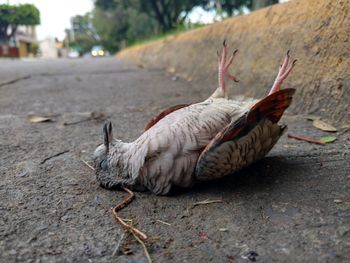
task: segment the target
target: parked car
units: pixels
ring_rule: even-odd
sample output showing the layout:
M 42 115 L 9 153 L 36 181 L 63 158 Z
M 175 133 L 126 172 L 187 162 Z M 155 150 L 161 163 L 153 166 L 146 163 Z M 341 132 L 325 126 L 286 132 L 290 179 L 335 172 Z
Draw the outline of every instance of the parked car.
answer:
M 68 58 L 79 58 L 80 56 L 79 52 L 75 50 L 73 50 L 68 53 Z
M 109 54 L 108 53 L 102 46 L 94 46 L 91 50 L 91 55 L 94 57 L 103 57 Z

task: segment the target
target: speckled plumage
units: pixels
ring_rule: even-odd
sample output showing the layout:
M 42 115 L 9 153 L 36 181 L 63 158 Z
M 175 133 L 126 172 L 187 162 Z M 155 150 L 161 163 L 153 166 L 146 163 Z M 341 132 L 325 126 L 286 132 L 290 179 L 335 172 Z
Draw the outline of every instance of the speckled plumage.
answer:
M 173 185 L 184 187 L 190 187 L 197 181 L 216 179 L 234 172 L 265 156 L 281 135 L 285 127 L 276 124 L 283 112 L 289 104 L 293 93 L 291 90 L 270 95 L 274 102 L 270 99 L 260 100 L 236 98 L 237 99 L 228 99 L 223 79 L 227 73 L 228 66 L 232 63 L 235 52 L 226 65 L 226 46 L 224 43 L 224 51 L 219 60 L 219 87 L 206 101 L 186 106 L 174 108 L 157 118 L 153 119 L 143 134 L 133 142 L 129 143 L 113 140 L 111 123 L 104 127 L 105 143 L 101 145 L 95 150 L 94 157 L 97 179 L 103 187 L 109 188 L 124 186 L 139 190 L 147 189 L 156 194 L 167 194 Z M 278 105 L 282 105 L 276 114 L 276 109 Z M 280 88 L 274 85 L 275 93 Z M 283 74 L 281 67 L 279 76 Z M 270 109 L 269 104 L 275 108 Z M 286 71 L 286 65 L 283 70 Z

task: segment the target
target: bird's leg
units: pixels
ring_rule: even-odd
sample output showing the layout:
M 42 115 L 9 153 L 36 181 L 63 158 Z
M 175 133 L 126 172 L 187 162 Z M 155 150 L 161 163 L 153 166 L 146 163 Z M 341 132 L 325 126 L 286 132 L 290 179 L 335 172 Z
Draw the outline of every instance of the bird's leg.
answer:
M 278 74 L 270 91 L 268 95 L 272 95 L 271 94 L 280 90 L 282 84 L 294 67 L 297 60 L 295 60 L 289 65 L 288 66 L 290 57 L 289 52 L 290 51 L 288 51 L 285 57 L 282 65 L 280 66 Z
M 227 92 L 225 84 L 225 77 L 226 77 L 236 82 L 238 82 L 238 80 L 232 75 L 228 72 L 228 70 L 230 66 L 233 62 L 236 54 L 238 50 L 235 50 L 227 62 L 227 48 L 226 41 L 224 41 L 223 44 L 223 50 L 221 56 L 218 51 L 217 53 L 218 57 L 218 81 L 220 93 L 222 93 L 223 97 L 227 97 Z

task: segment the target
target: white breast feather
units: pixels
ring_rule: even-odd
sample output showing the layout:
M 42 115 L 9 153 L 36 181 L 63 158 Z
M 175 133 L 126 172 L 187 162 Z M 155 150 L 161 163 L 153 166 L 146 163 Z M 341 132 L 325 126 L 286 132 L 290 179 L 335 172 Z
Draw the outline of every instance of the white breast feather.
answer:
M 169 191 L 171 184 L 186 186 L 190 186 L 193 182 L 194 169 L 201 150 L 207 145 L 214 136 L 232 120 L 240 116 L 251 106 L 252 102 L 237 101 L 224 99 L 211 99 L 204 102 L 196 104 L 190 106 L 176 111 L 168 115 L 157 123 L 150 129 L 143 133 L 138 139 L 133 142 L 127 155 L 130 172 L 133 178 L 139 178 L 140 181 L 155 193 L 161 194 Z

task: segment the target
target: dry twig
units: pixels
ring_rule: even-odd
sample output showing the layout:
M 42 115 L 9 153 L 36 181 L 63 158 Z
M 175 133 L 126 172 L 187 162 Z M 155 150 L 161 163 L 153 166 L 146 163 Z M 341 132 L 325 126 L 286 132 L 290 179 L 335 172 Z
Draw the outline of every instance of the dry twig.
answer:
M 120 224 L 126 229 L 133 234 L 137 236 L 141 239 L 143 240 L 147 240 L 147 235 L 142 232 L 141 231 L 126 223 L 123 219 L 118 216 L 117 212 L 122 209 L 130 203 L 135 197 L 134 193 L 130 190 L 124 187 L 121 188 L 129 194 L 125 199 L 124 197 L 123 201 L 113 208 L 112 207 L 112 212 L 115 220 Z
M 131 232 L 136 240 L 143 246 L 144 251 L 149 263 L 152 263 L 152 260 L 150 256 L 146 246 L 144 242 L 133 232 Z
M 39 163 L 42 164 L 43 164 L 47 161 L 51 159 L 59 156 L 69 152 L 69 150 L 65 150 L 61 152 L 60 152 L 46 158 Z
M 155 220 L 158 222 L 166 225 L 171 226 L 171 224 L 161 220 Z
M 121 244 L 125 236 L 125 232 L 124 234 L 123 232 L 119 240 L 118 241 L 116 246 L 112 254 L 112 258 L 117 254 L 120 249 Z
M 194 203 L 193 206 L 194 207 L 198 205 L 204 205 L 214 203 L 218 203 L 223 201 L 221 199 L 215 200 L 210 200 L 206 199 L 206 200 Z
M 321 145 L 325 145 L 325 143 L 323 143 L 318 140 L 313 139 L 313 138 L 301 136 L 290 133 L 288 133 L 288 137 L 291 138 L 298 140 L 303 141 L 310 143 Z
M 92 170 L 95 171 L 95 168 L 93 167 L 87 162 L 81 159 L 82 162 Z
M 152 260 L 150 256 L 146 246 L 142 240 L 147 240 L 147 235 L 142 232 L 131 225 L 130 225 L 125 222 L 126 220 L 118 216 L 117 212 L 125 207 L 132 202 L 132 201 L 135 197 L 134 193 L 130 190 L 127 188 L 123 187 L 121 188 L 129 194 L 129 195 L 122 200 L 122 202 L 117 205 L 113 208 L 112 207 L 112 212 L 115 220 L 127 230 L 131 233 L 132 233 L 136 240 L 142 245 L 147 258 L 149 263 L 152 263 Z M 124 233 L 118 242 L 116 247 L 112 255 L 112 257 L 117 253 L 121 243 L 124 237 Z M 95 171 L 95 168 L 93 167 L 85 161 L 81 159 L 81 161 L 91 169 Z

